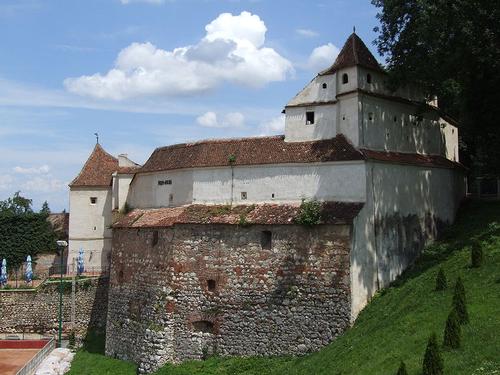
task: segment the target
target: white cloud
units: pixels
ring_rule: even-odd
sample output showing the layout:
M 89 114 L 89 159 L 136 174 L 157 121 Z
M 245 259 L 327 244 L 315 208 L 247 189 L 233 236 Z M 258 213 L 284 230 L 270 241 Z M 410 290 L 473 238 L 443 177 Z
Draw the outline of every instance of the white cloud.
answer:
M 284 115 L 280 115 L 262 123 L 261 123 L 259 127 L 262 135 L 279 134 L 284 134 L 285 126 L 285 117 Z
M 39 167 L 30 167 L 26 168 L 18 166 L 14 167 L 13 170 L 15 173 L 22 174 L 46 174 L 50 171 L 50 167 L 47 165 L 43 165 Z
M 264 47 L 266 28 L 265 24 L 259 17 L 248 12 L 243 12 L 239 15 L 223 13 L 205 27 L 206 35 L 195 45 L 176 48 L 170 51 L 161 49 L 150 43 L 133 43 L 120 52 L 112 69 L 104 74 L 97 73 L 93 75 L 66 79 L 64 83 L 67 90 L 76 94 L 104 99 L 122 100 L 127 98 L 158 95 L 169 96 L 192 95 L 213 89 L 225 82 L 251 87 L 261 87 L 270 82 L 285 80 L 293 71 L 292 63 L 280 55 L 272 48 Z
M 67 189 L 67 185 L 61 181 L 50 176 L 38 176 L 24 182 L 21 186 L 23 190 L 29 191 L 40 192 L 50 192 L 63 191 Z
M 138 3 L 140 2 L 145 3 L 156 4 L 160 4 L 164 3 L 164 0 L 120 0 L 121 4 L 125 4 L 124 5 L 132 3 Z
M 296 29 L 296 33 L 300 35 L 301 36 L 310 38 L 315 37 L 316 37 L 320 34 L 315 31 L 308 29 L 302 29 L 298 28 L 300 29 Z
M 313 50 L 308 60 L 307 67 L 314 72 L 318 72 L 327 68 L 332 65 L 335 59 L 338 55 L 340 51 L 338 47 L 330 43 L 324 45 L 317 47 Z
M 245 120 L 244 115 L 238 112 L 231 112 L 224 115 L 220 122 L 216 113 L 211 110 L 196 118 L 197 123 L 201 126 L 205 127 L 220 128 L 231 128 L 240 127 L 244 126 L 244 122 Z
M 0 174 L 0 190 L 6 190 L 10 189 L 12 185 L 11 185 L 14 180 L 12 177 L 12 176 L 4 174 Z

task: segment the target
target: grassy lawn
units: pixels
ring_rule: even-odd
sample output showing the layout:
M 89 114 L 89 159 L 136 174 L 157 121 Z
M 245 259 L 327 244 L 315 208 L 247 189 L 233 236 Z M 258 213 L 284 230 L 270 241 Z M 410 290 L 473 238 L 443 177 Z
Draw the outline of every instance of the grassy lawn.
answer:
M 401 360 L 405 360 L 409 375 L 421 374 L 422 360 L 428 337 L 433 332 L 437 332 L 438 340 L 442 341 L 444 326 L 450 309 L 454 282 L 461 275 L 466 290 L 470 323 L 462 328 L 462 347 L 457 350 L 444 350 L 445 375 L 467 375 L 500 374 L 500 203 L 485 202 L 477 203 L 473 202 L 464 207 L 455 224 L 441 241 L 428 248 L 418 262 L 389 288 L 378 294 L 360 315 L 354 326 L 341 337 L 319 352 L 304 357 L 254 358 L 211 358 L 202 362 L 188 362 L 178 366 L 165 366 L 156 373 L 161 375 L 224 374 L 275 374 L 386 375 L 395 374 Z M 86 347 L 78 352 L 73 362 L 70 374 L 135 374 L 136 369 L 133 364 L 103 357 L 102 337 L 92 337 Z M 473 240 L 480 241 L 485 259 L 481 268 L 470 268 L 470 245 Z M 441 292 L 434 292 L 435 280 L 439 267 L 444 268 L 448 281 L 448 290 Z

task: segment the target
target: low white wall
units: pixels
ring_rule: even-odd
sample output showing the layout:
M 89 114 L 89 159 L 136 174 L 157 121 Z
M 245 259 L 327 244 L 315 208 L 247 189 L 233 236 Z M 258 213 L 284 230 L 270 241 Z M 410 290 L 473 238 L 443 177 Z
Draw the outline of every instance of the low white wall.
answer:
M 425 244 L 430 240 L 434 239 L 442 224 L 449 224 L 453 222 L 460 203 L 465 195 L 465 179 L 461 171 L 441 168 L 428 168 L 413 166 L 368 162 L 367 167 L 367 199 L 363 209 L 355 220 L 354 227 L 354 242 L 351 260 L 352 310 L 353 319 L 378 289 L 386 286 L 398 276 L 420 253 Z

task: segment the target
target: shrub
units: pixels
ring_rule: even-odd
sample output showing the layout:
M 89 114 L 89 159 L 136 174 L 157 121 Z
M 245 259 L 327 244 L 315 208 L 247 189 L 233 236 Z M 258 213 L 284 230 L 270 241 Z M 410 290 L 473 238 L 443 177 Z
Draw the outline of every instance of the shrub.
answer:
M 423 361 L 423 375 L 443 375 L 443 363 L 435 332 L 429 338 Z
M 408 375 L 408 372 L 407 372 L 405 363 L 402 360 L 400 366 L 396 375 Z
M 455 286 L 453 298 L 453 307 L 457 314 L 459 323 L 464 324 L 469 322 L 468 312 L 467 311 L 466 300 L 465 289 L 462 281 L 460 277 L 458 277 Z
M 461 339 L 461 329 L 460 324 L 456 310 L 453 307 L 448 316 L 444 333 L 443 346 L 451 348 L 456 349 L 460 347 Z
M 474 242 L 471 248 L 471 265 L 473 268 L 477 268 L 481 266 L 483 258 L 483 253 L 481 244 L 477 242 Z
M 75 332 L 73 331 L 71 331 L 68 336 L 68 345 L 70 349 L 74 349 L 75 348 L 76 340 Z
M 297 216 L 295 221 L 299 224 L 307 226 L 311 226 L 316 225 L 321 223 L 321 203 L 316 200 L 307 200 L 303 199 Z
M 438 291 L 442 291 L 446 289 L 447 287 L 447 281 L 446 276 L 443 269 L 441 268 L 440 268 L 437 275 L 436 279 L 436 283 L 435 290 Z

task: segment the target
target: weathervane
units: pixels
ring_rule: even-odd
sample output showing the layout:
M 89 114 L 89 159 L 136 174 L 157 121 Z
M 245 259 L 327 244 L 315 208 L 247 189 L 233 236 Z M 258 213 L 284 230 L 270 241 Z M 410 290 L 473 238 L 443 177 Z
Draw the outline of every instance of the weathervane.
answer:
M 99 144 L 99 136 L 97 132 L 95 133 L 94 134 L 96 138 L 96 143 Z

